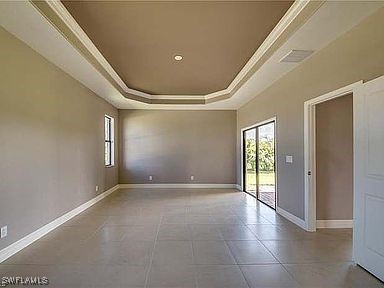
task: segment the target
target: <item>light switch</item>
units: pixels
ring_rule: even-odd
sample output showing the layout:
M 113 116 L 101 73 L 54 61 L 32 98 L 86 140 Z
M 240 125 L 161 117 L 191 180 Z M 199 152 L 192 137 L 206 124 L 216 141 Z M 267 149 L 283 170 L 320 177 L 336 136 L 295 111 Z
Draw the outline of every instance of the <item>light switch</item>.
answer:
M 286 155 L 286 163 L 293 163 L 293 156 L 289 155 Z
M 7 230 L 7 226 L 5 226 L 1 227 L 0 239 L 1 238 L 3 238 L 7 236 L 8 234 Z

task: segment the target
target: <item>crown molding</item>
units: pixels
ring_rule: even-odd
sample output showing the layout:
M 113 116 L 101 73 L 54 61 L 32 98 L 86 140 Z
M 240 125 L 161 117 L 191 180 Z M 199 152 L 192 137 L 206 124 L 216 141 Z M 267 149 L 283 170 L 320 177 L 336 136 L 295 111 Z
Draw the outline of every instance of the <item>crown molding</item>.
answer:
M 189 104 L 205 104 L 223 100 L 230 98 L 236 89 L 237 89 L 251 76 L 250 73 L 258 64 L 262 58 L 280 38 L 283 34 L 311 1 L 296 0 L 249 60 L 247 62 L 226 89 L 203 95 L 160 95 L 147 93 L 128 87 L 124 81 L 120 77 L 107 60 L 98 49 L 80 26 L 65 7 L 59 0 L 43 0 L 48 6 L 59 18 L 87 50 L 108 75 L 114 83 L 118 85 L 124 93 L 124 97 L 138 101 L 149 103 L 158 103 L 163 101 L 167 104 L 179 104 L 180 101 L 195 101 Z M 48 20 L 52 20 L 48 15 L 44 15 Z M 40 13 L 45 14 L 42 10 L 38 9 Z M 74 43 L 70 43 L 76 48 L 78 48 Z M 60 33 L 65 34 L 62 30 Z M 59 30 L 58 26 L 54 26 Z M 66 37 L 68 41 L 70 37 Z M 49 21 L 53 24 L 53 21 Z
M 282 18 L 274 28 L 256 51 L 230 84 L 226 90 L 230 94 L 235 88 L 246 76 L 252 69 L 257 63 L 266 53 L 279 38 L 283 33 L 298 16 L 303 9 L 311 2 L 309 1 L 295 1 Z
M 173 100 L 206 100 L 206 97 L 203 95 L 152 95 L 148 96 L 152 98 L 149 99 L 156 100 L 168 100 L 166 99 Z
M 226 89 L 206 95 L 156 95 L 149 98 L 138 96 L 140 92 L 134 94 L 126 93 L 99 63 L 76 36 L 44 1 L 30 0 L 32 1 L 0 1 L 0 26 L 12 34 L 54 65 L 118 109 L 175 110 L 237 110 L 287 74 L 303 63 L 282 63 L 278 61 L 294 48 L 298 49 L 320 51 L 333 41 L 351 29 L 367 17 L 384 6 L 384 2 L 351 2 L 329 1 L 324 2 L 310 1 L 294 19 L 267 51 L 251 69 L 243 70 L 245 77 L 231 90 Z
M 56 14 L 66 25 L 87 49 L 92 55 L 99 63 L 108 73 L 119 86 L 127 93 L 131 93 L 137 96 L 144 97 L 150 99 L 152 99 L 150 94 L 145 93 L 138 90 L 133 89 L 129 88 L 105 58 L 80 26 L 65 7 L 59 0 L 45 0 L 45 2 Z

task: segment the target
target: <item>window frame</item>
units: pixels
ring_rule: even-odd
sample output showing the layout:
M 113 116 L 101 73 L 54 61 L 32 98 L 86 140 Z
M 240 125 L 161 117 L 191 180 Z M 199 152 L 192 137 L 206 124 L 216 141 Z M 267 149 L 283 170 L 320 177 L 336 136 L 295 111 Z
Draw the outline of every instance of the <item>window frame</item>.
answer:
M 104 161 L 105 167 L 114 167 L 115 163 L 114 150 L 114 119 L 113 117 L 106 114 L 104 116 Z M 108 152 L 109 157 L 109 161 L 107 164 L 107 161 L 106 156 Z M 106 128 L 108 124 L 108 136 L 107 138 Z M 109 147 L 109 151 L 107 151 L 107 147 Z

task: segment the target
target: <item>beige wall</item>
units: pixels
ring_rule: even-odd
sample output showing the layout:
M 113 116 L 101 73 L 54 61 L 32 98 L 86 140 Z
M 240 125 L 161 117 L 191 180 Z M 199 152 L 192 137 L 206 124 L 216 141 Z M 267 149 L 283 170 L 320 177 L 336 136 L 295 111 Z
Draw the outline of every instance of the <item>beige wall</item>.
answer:
M 338 98 L 316 105 L 316 163 L 317 169 L 316 186 L 316 194 L 317 220 L 351 220 L 353 217 L 353 96 L 349 95 Z
M 0 28 L 0 149 L 1 153 L 0 170 L 0 226 L 8 225 L 9 236 L 0 241 L 1 249 L 118 183 L 118 172 L 122 183 L 189 183 L 191 174 L 195 176 L 195 183 L 234 183 L 236 179 L 240 184 L 240 129 L 275 116 L 277 120 L 278 184 L 278 206 L 299 217 L 304 218 L 303 127 L 303 101 L 362 79 L 369 80 L 384 74 L 384 40 L 382 29 L 384 25 L 384 9 L 381 10 L 299 66 L 244 106 L 237 112 L 237 154 L 236 149 L 236 111 L 153 111 L 123 110 L 119 112 L 121 162 L 120 168 L 104 168 L 103 116 L 106 112 L 118 119 L 117 110 L 4 30 Z M 285 155 L 294 155 L 294 164 L 285 164 Z M 153 182 L 148 182 L 148 175 L 153 175 Z M 95 184 L 101 188 L 95 193 Z
M 235 137 L 236 133 L 236 111 L 181 111 L 147 110 L 119 110 L 120 128 L 120 162 L 119 177 L 120 183 L 214 183 L 218 184 L 225 183 L 236 183 L 235 161 L 236 143 Z M 153 175 L 153 181 L 148 180 L 149 175 Z M 189 180 L 191 175 L 195 177 L 194 181 Z
M 384 75 L 384 39 L 383 35 L 384 19 L 384 9 L 381 9 L 322 50 L 318 52 L 302 64 L 286 75 L 248 103 L 240 108 L 238 112 L 238 126 L 237 130 L 238 148 L 238 171 L 240 171 L 240 132 L 242 128 L 272 117 L 277 116 L 278 188 L 278 206 L 287 211 L 303 219 L 304 215 L 304 152 L 303 145 L 304 101 L 316 97 L 325 93 L 361 80 L 368 80 Z M 285 163 L 285 155 L 294 155 L 294 164 Z M 237 178 L 240 184 L 241 177 L 239 172 Z
M 104 164 L 104 133 L 103 122 L 105 113 L 112 115 L 117 121 L 117 110 L 0 27 L 0 152 L 0 226 L 8 225 L 8 237 L 0 240 L 0 250 L 8 245 L 94 197 L 98 194 L 118 183 L 118 167 L 105 169 Z M 95 185 L 99 185 L 99 192 L 95 191 Z

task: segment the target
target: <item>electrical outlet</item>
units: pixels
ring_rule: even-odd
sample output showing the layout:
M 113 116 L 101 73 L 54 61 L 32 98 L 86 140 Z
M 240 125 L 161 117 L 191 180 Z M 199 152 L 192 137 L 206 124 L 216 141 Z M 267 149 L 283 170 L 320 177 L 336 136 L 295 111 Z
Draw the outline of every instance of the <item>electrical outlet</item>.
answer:
M 96 185 L 95 188 L 96 193 L 99 189 L 99 186 Z
M 192 174 L 190 177 L 191 181 L 193 181 L 194 180 L 194 176 Z
M 149 178 L 150 181 L 154 180 L 153 179 L 152 175 L 150 175 Z
M 2 228 L 1 226 L 1 237 L 0 238 L 3 238 L 7 236 L 7 226 L 3 226 Z

